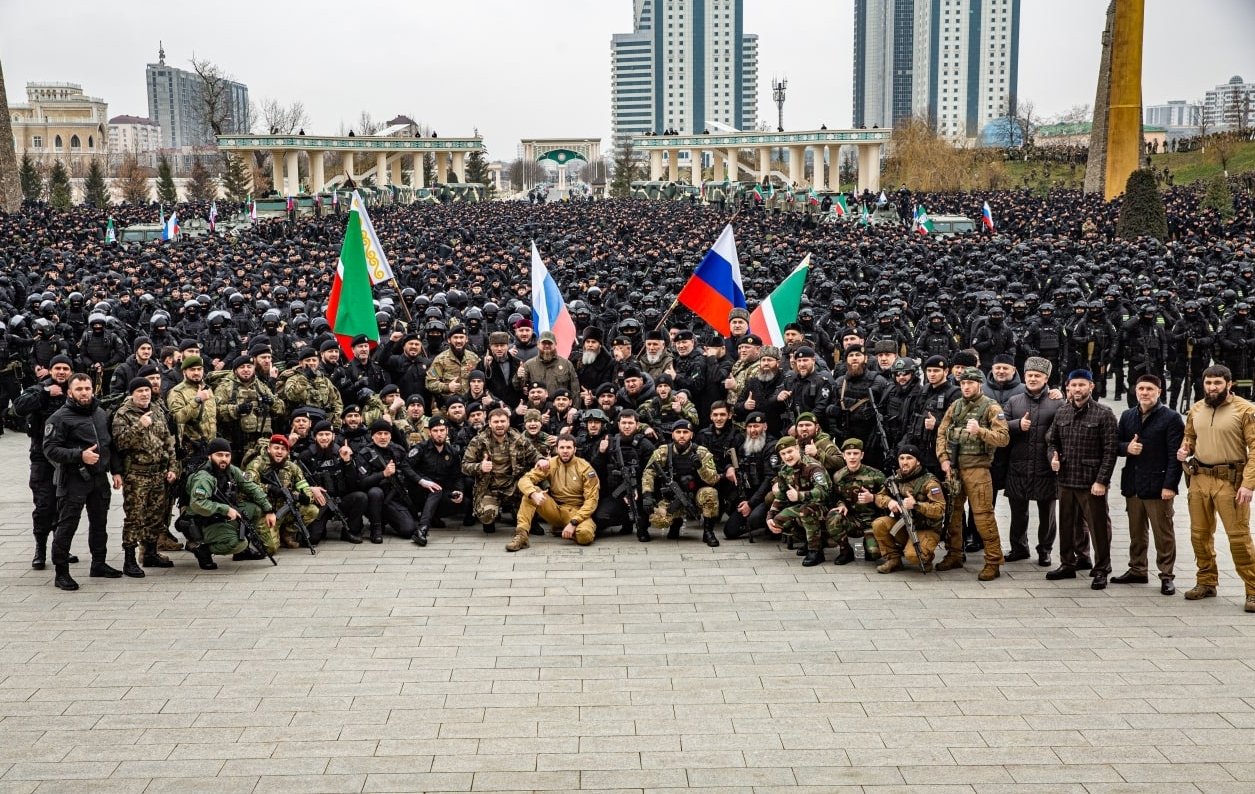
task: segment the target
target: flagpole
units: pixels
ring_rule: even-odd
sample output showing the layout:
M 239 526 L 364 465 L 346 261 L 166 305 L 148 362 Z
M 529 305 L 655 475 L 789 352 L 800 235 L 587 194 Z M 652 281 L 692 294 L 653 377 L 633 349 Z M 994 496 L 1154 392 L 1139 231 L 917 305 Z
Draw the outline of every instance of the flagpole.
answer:
M 412 315 L 408 306 L 405 302 L 403 295 L 403 291 L 397 279 L 394 275 L 390 281 L 398 293 L 398 297 L 407 317 L 407 326 L 413 326 L 414 322 Z
M 659 322 L 653 330 L 660 330 L 670 315 L 679 304 L 678 297 L 673 300 L 670 306 L 662 316 Z

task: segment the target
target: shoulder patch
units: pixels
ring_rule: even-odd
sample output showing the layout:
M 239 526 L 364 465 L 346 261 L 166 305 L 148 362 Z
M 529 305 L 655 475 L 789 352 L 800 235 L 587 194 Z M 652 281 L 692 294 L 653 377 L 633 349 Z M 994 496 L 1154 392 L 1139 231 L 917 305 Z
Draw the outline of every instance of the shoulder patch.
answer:
M 1005 421 L 1006 418 L 1005 413 L 1000 411 L 996 415 L 996 419 Z
M 935 496 L 941 494 L 942 490 L 940 487 L 933 487 L 929 489 L 929 494 Z
M 591 479 L 597 479 L 597 474 L 595 470 L 589 469 L 586 474 L 586 478 Z
M 53 431 L 53 423 L 49 422 L 45 424 L 44 431 L 45 436 L 51 435 Z

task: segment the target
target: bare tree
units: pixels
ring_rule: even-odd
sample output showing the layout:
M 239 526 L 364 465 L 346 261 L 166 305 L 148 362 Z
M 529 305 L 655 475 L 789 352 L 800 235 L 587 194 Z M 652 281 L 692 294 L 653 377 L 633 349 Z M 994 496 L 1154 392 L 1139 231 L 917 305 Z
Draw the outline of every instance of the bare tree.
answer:
M 1195 103 L 1200 106 L 1200 111 L 1198 115 L 1198 122 L 1197 129 L 1200 142 L 1200 146 L 1206 146 L 1205 139 L 1211 130 L 1212 120 L 1208 114 L 1208 108 L 1205 100 L 1199 100 Z
M 260 110 L 260 115 L 263 125 L 270 134 L 292 134 L 303 128 L 309 121 L 309 116 L 302 102 L 298 100 L 286 105 L 274 98 L 268 98 L 263 100 Z
M 591 185 L 599 185 L 606 184 L 608 181 L 610 170 L 609 166 L 604 159 L 597 159 L 583 164 L 578 174 L 579 179 Z
M 380 123 L 376 122 L 369 111 L 362 110 L 359 116 L 356 134 L 366 136 L 373 135 L 381 129 Z
M 1059 114 L 1054 118 L 1054 122 L 1062 124 L 1084 123 L 1092 121 L 1093 113 L 1091 104 L 1079 104 L 1073 106 L 1068 110 Z
M 535 161 L 520 158 L 511 162 L 507 170 L 507 175 L 514 190 L 522 190 L 529 185 L 533 185 L 547 180 L 548 176 L 543 166 Z
M 200 125 L 202 138 L 207 142 L 213 143 L 216 136 L 224 134 L 228 127 L 236 129 L 236 122 L 245 120 L 233 119 L 229 85 L 230 79 L 218 65 L 204 58 L 199 58 L 193 55 L 191 64 L 201 83 L 197 106 L 193 109 Z M 249 125 L 245 125 L 241 128 L 247 129 Z

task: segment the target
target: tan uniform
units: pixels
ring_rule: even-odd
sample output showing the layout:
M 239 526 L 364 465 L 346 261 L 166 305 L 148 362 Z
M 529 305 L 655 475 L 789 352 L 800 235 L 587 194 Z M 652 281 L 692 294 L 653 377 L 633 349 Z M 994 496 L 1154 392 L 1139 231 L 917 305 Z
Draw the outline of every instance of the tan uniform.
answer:
M 909 478 L 899 480 L 899 491 L 904 498 L 908 493 L 916 500 L 916 506 L 911 510 L 925 566 L 930 566 L 933 561 L 934 552 L 939 542 L 945 516 L 945 496 L 940 482 L 920 466 Z M 903 520 L 897 516 L 881 516 L 872 521 L 872 528 L 886 564 L 905 556 L 908 565 L 916 566 L 919 562 Z M 886 487 L 875 496 L 875 504 L 885 510 L 893 500 Z
M 984 543 L 985 566 L 996 568 L 1004 563 L 1001 541 L 993 507 L 993 486 L 990 470 L 995 449 L 1008 446 L 1010 438 L 1004 411 L 997 401 L 979 393 L 974 399 L 960 398 L 949 405 L 937 429 L 935 449 L 939 462 L 951 462 L 951 483 L 957 478 L 960 488 L 956 493 L 952 484 L 947 544 L 947 558 L 958 557 L 963 551 L 962 535 L 965 504 L 971 503 L 975 526 Z M 974 436 L 966 432 L 967 421 L 975 418 L 980 428 Z M 951 460 L 951 449 L 958 444 L 958 460 Z
M 468 348 L 464 348 L 461 358 L 456 357 L 451 349 L 447 349 L 438 354 L 428 367 L 426 378 L 426 389 L 433 395 L 442 396 L 465 393 L 469 387 L 469 373 L 479 368 L 480 358 L 477 354 Z
M 1198 566 L 1197 585 L 1214 587 L 1218 586 L 1218 570 L 1214 541 L 1217 513 L 1225 529 L 1236 571 L 1244 582 L 1247 597 L 1255 596 L 1255 550 L 1250 529 L 1250 505 L 1236 502 L 1237 488 L 1255 489 L 1255 404 L 1232 394 L 1225 402 L 1213 409 L 1203 401 L 1195 402 L 1188 411 L 1185 423 L 1184 442 L 1199 464 L 1197 473 L 1191 473 L 1188 480 L 1188 505 L 1191 527 L 1191 540 Z
M 595 525 L 592 519 L 600 494 L 600 481 L 592 465 L 582 458 L 574 457 L 565 465 L 557 455 L 549 458 L 548 469 L 533 468 L 519 479 L 518 486 L 522 498 L 517 515 L 516 536 L 527 537 L 534 516 L 538 514 L 542 520 L 549 524 L 554 535 L 560 535 L 566 524 L 576 524 L 574 539 L 578 545 L 590 545 L 595 537 Z M 531 494 L 539 492 L 545 496 L 538 506 L 533 502 Z M 547 493 L 540 489 L 539 482 L 549 480 L 549 488 Z

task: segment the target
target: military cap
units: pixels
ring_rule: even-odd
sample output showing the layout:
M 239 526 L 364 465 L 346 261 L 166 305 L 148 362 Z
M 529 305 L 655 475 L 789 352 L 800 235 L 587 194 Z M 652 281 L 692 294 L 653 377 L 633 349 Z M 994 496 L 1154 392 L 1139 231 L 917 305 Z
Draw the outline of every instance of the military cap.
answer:
M 777 360 L 781 359 L 781 349 L 773 345 L 767 345 L 762 348 L 760 352 L 760 358 L 771 358 Z
M 644 337 L 646 341 L 665 341 L 666 338 L 662 331 L 657 329 L 652 329 L 647 331 Z
M 728 317 L 729 321 L 739 318 L 748 321 L 750 320 L 750 314 L 746 308 L 738 307 L 730 310 Z
M 528 385 L 528 391 L 539 389 L 547 391 L 547 385 L 541 381 L 537 380 L 535 381 L 531 381 Z
M 427 424 L 428 430 L 437 427 L 448 427 L 448 420 L 442 416 L 438 416 L 430 419 Z
M 311 359 L 316 359 L 318 356 L 318 352 L 311 345 L 303 347 L 298 355 L 298 361 L 302 362 Z
M 612 340 L 612 346 L 631 346 L 631 341 L 625 336 L 621 334 L 615 336 Z
M 610 383 L 603 383 L 598 386 L 595 393 L 595 396 L 599 396 L 603 394 L 615 394 L 617 391 L 616 387 Z
M 761 346 L 763 343 L 760 337 L 751 333 L 743 336 L 738 343 L 740 345 L 746 345 Z
M 674 337 L 676 341 L 690 341 L 695 339 L 694 331 L 687 329 L 681 329 L 676 333 Z
M 379 393 L 379 397 L 385 397 L 394 393 L 399 393 L 399 387 L 395 384 L 388 384 L 383 386 Z
M 939 355 L 934 355 L 925 360 L 924 365 L 924 369 L 933 368 L 947 369 L 948 367 L 947 363 L 944 357 Z
M 373 434 L 381 432 L 391 432 L 393 428 L 391 424 L 384 419 L 380 418 L 375 420 L 370 424 L 369 429 L 370 434 Z
M 358 334 L 351 338 L 351 346 L 355 347 L 360 344 L 369 344 L 370 340 L 366 334 Z
M 339 344 L 334 340 L 326 340 L 319 346 L 319 352 L 326 352 L 332 350 L 339 350 Z
M 894 362 L 890 368 L 890 372 L 895 374 L 902 373 L 913 373 L 916 367 L 916 363 L 913 358 L 905 357 L 901 357 Z
M 321 432 L 334 432 L 334 429 L 330 421 L 326 420 L 322 420 L 312 426 L 311 432 L 315 435 Z
M 406 402 L 407 406 L 417 404 L 425 406 L 425 402 L 423 397 L 419 394 L 412 394 L 407 398 Z
M 809 422 L 818 424 L 815 414 L 811 412 L 803 412 L 797 416 L 795 422 Z
M 242 366 L 254 364 L 254 362 L 251 356 L 245 355 L 241 355 L 236 357 L 232 363 L 231 368 L 236 369 Z
M 203 359 L 198 355 L 188 355 L 183 357 L 180 363 L 180 369 L 183 371 L 197 367 L 203 367 L 204 365 Z
M 841 451 L 843 452 L 852 449 L 864 450 L 864 443 L 859 438 L 850 438 L 845 440 L 841 446 Z
M 903 444 L 898 447 L 897 454 L 900 455 L 910 455 L 918 461 L 922 460 L 922 453 L 919 447 L 913 444 Z
M 981 383 L 985 383 L 985 377 L 982 371 L 975 367 L 966 367 L 959 376 L 958 381 L 973 381 Z
M 791 447 L 797 447 L 799 442 L 795 437 L 786 435 L 784 436 L 777 442 L 776 447 L 777 451 L 778 451 Z
M 556 344 L 556 336 L 552 331 L 547 330 L 540 333 L 538 342 L 543 343 L 547 342 L 552 344 Z
M 692 425 L 687 419 L 680 419 L 675 422 L 672 427 L 672 431 L 681 430 L 685 430 L 692 431 Z
M 265 354 L 269 355 L 273 355 L 272 349 L 269 345 L 262 343 L 258 343 L 251 346 L 248 350 L 248 355 L 254 357 Z
M 287 436 L 279 433 L 274 433 L 269 439 L 268 444 L 279 444 L 289 449 L 291 448 L 290 440 Z
M 864 346 L 857 344 L 852 344 L 845 347 L 843 351 L 843 359 L 855 353 L 865 354 Z
M 144 365 L 137 373 L 137 376 L 146 378 L 151 375 L 159 375 L 160 371 L 156 365 L 152 363 Z M 55 357 L 52 363 L 55 363 Z
M 360 407 L 355 404 L 348 404 L 343 408 L 341 416 L 346 417 L 351 414 L 361 414 L 362 412 Z
M 229 442 L 222 438 L 215 438 L 207 444 L 207 454 L 211 455 L 220 452 L 232 452 Z
M 199 350 L 199 342 L 194 339 L 185 339 L 180 342 L 179 347 L 180 352 L 185 352 L 188 350 Z
M 63 364 L 72 368 L 74 367 L 73 363 L 69 357 L 65 355 L 57 355 L 52 357 L 49 363 L 49 368 L 50 368 L 59 364 Z
M 794 358 L 812 359 L 817 357 L 816 352 L 812 347 L 803 345 L 794 351 Z
M 748 414 L 745 421 L 747 425 L 757 423 L 766 423 L 766 418 L 764 413 L 760 411 L 753 411 Z
M 541 412 L 534 408 L 529 408 L 524 415 L 524 422 L 537 421 L 541 421 Z
M 127 390 L 128 394 L 133 394 L 137 388 L 151 388 L 151 385 L 147 379 L 140 377 L 134 377 L 128 383 Z

